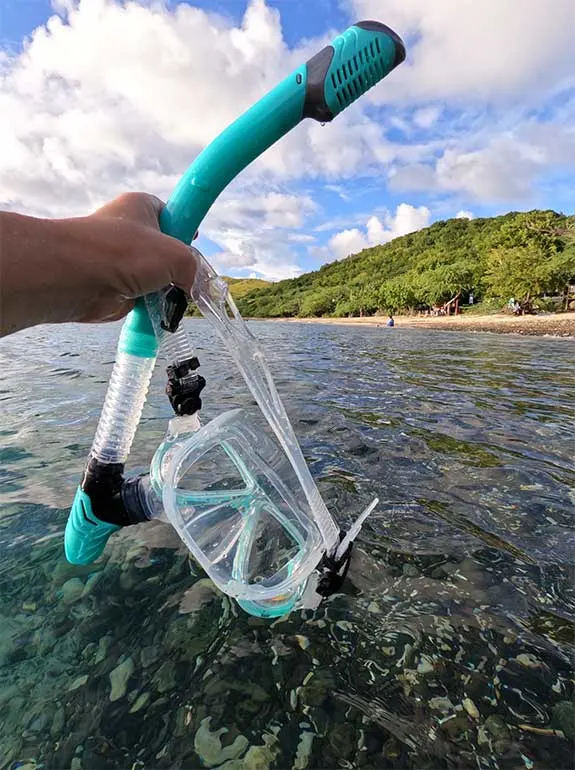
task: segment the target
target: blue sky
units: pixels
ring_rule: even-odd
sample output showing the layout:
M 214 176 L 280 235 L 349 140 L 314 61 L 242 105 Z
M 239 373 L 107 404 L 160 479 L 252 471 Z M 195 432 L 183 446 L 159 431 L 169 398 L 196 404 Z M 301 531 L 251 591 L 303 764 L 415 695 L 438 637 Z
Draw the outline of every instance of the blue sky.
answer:
M 451 0 L 238 0 L 121 3 L 116 0 L 61 0 L 53 5 L 42 0 L 4 0 L 1 13 L 2 106 L 0 119 L 0 197 L 2 206 L 47 216 L 83 214 L 125 189 L 145 189 L 166 198 L 189 162 L 230 121 L 327 41 L 328 36 L 360 18 L 377 18 L 395 28 L 407 43 L 408 61 L 331 124 L 322 127 L 307 121 L 258 160 L 220 198 L 203 224 L 199 245 L 222 272 L 275 278 L 288 277 L 442 219 L 457 216 L 489 216 L 513 209 L 550 208 L 571 213 L 575 208 L 575 56 L 571 40 L 575 11 L 573 0 L 532 0 L 528 16 L 522 0 L 460 1 L 455 14 Z

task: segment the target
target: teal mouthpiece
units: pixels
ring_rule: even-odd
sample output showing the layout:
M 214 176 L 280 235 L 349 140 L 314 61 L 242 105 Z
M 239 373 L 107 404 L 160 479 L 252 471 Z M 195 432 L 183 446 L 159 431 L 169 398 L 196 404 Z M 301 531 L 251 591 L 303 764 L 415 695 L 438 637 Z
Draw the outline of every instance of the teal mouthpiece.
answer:
M 96 560 L 103 552 L 110 535 L 119 530 L 119 526 L 102 521 L 95 516 L 89 496 L 79 487 L 75 497 L 66 526 L 64 541 L 66 559 L 72 564 L 79 565 L 87 565 Z

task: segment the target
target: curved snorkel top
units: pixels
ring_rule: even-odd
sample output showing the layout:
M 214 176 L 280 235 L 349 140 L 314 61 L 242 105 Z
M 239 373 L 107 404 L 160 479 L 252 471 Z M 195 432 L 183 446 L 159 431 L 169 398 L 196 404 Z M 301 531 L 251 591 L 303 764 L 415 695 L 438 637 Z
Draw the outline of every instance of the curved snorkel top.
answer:
M 180 181 L 159 218 L 162 231 L 189 244 L 211 206 L 225 187 L 251 162 L 306 117 L 327 123 L 378 82 L 405 59 L 405 50 L 401 39 L 386 26 L 373 20 L 354 24 L 307 62 L 298 68 L 227 128 L 197 156 Z M 187 305 L 185 294 L 173 287 L 162 292 L 140 299 L 124 323 L 118 345 L 117 356 L 102 414 L 85 473 L 75 498 L 66 530 L 65 548 L 68 561 L 80 564 L 89 563 L 100 555 L 110 534 L 122 526 L 140 521 L 127 504 L 129 482 L 124 480 L 123 473 L 145 401 L 159 346 L 168 353 L 172 405 L 178 415 L 191 414 L 201 407 L 200 393 L 205 381 L 195 371 L 199 363 L 186 346 L 179 323 Z M 286 453 L 297 458 L 297 475 L 321 528 L 326 552 L 335 551 L 340 534 L 314 484 L 288 419 L 271 380 L 261 371 L 261 376 L 246 380 L 260 406 L 267 398 L 272 406 L 265 415 Z M 216 327 L 222 323 L 210 308 L 209 293 L 197 280 L 193 299 Z M 207 275 L 205 264 L 198 274 L 198 280 Z
M 243 169 L 304 119 L 309 117 L 323 123 L 330 122 L 348 106 L 382 79 L 405 59 L 405 48 L 400 38 L 389 27 L 374 21 L 363 21 L 351 26 L 307 62 L 299 67 L 229 126 L 200 153 L 183 176 L 170 198 L 161 216 L 161 230 L 189 244 L 206 213 L 222 191 Z

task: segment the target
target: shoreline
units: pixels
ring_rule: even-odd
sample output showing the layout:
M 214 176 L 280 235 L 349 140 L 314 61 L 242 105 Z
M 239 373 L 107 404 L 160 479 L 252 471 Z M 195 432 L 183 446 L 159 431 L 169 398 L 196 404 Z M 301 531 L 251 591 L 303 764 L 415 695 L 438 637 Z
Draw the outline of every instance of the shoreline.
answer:
M 480 315 L 466 315 L 434 317 L 395 316 L 395 328 L 414 328 L 450 331 L 485 332 L 503 334 L 513 333 L 529 336 L 548 336 L 568 338 L 575 338 L 575 312 L 517 317 L 504 314 Z M 313 324 L 314 323 L 338 325 L 386 327 L 386 317 L 353 318 L 297 318 L 249 319 L 277 322 Z

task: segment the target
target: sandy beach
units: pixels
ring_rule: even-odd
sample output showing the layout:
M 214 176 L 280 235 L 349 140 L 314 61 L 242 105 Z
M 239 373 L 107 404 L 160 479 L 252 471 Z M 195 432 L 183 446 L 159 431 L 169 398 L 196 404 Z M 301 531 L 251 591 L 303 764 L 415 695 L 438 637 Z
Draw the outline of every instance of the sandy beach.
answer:
M 439 329 L 445 331 L 458 331 L 508 333 L 537 336 L 575 337 L 575 312 L 567 313 L 517 317 L 505 314 L 485 315 L 465 315 L 438 317 L 395 316 L 395 328 L 410 327 L 428 329 Z M 346 325 L 386 326 L 386 317 L 369 317 L 367 318 L 309 318 L 305 319 L 293 318 L 275 320 L 304 323 L 318 323 Z

